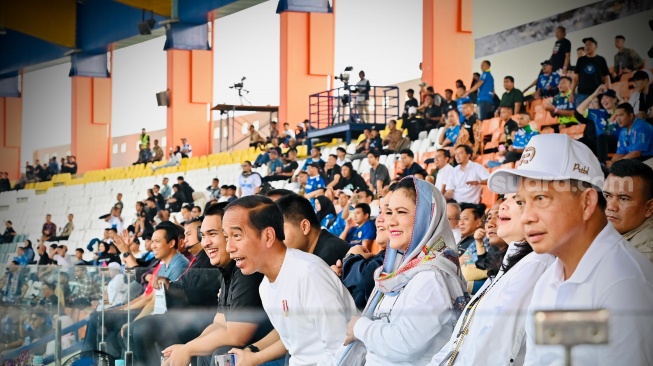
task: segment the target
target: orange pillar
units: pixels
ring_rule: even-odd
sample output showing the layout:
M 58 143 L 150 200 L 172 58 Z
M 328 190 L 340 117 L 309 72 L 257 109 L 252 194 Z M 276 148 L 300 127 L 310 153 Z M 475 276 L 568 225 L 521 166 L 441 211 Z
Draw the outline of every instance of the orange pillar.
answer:
M 78 174 L 93 170 L 111 168 L 111 128 L 112 82 L 111 78 L 96 78 L 80 76 L 72 76 L 72 125 L 71 154 L 75 156 L 78 167 Z
M 280 94 L 279 123 L 289 122 L 292 127 L 309 117 L 309 95 L 327 90 L 334 73 L 335 15 L 335 3 L 332 13 L 304 13 L 287 11 L 280 14 Z
M 0 97 L 0 171 L 9 173 L 9 179 L 18 179 L 20 175 L 20 152 L 22 133 L 22 98 L 6 97 Z
M 473 0 L 423 0 L 423 47 L 422 80 L 428 84 L 433 86 L 435 90 L 443 95 L 446 88 L 454 89 L 456 79 L 466 80 L 471 79 L 472 73 L 472 65 L 474 57 L 474 41 L 472 33 L 472 12 Z M 453 54 L 449 51 L 454 50 Z
M 167 111 L 167 147 L 181 146 L 181 138 L 187 138 L 192 147 L 193 156 L 207 155 L 211 153 L 209 140 L 213 137 L 210 120 L 210 109 L 212 101 L 212 85 L 213 65 L 212 51 L 202 50 L 187 50 L 169 49 L 167 53 L 167 85 L 169 92 L 169 103 Z

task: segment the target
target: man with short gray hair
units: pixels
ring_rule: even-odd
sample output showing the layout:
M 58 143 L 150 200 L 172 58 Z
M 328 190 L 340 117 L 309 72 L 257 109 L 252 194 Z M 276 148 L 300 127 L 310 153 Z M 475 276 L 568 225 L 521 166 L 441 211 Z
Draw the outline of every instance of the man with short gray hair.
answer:
M 533 137 L 525 149 L 519 167 L 515 169 L 501 169 L 493 172 L 488 181 L 489 188 L 498 194 L 516 193 L 515 200 L 522 203 L 521 222 L 524 226 L 525 238 L 537 254 L 547 253 L 558 257 L 536 283 L 526 319 L 526 346 L 525 365 L 541 365 L 562 364 L 565 357 L 565 347 L 536 344 L 535 312 L 542 310 L 560 310 L 565 311 L 606 309 L 610 312 L 609 343 L 604 345 L 581 346 L 573 349 L 571 355 L 572 363 L 579 365 L 644 365 L 653 360 L 653 348 L 644 346 L 653 343 L 653 315 L 650 310 L 653 299 L 653 264 L 629 244 L 609 222 L 605 214 L 606 202 L 600 191 L 604 181 L 600 163 L 588 147 L 564 134 L 548 134 Z

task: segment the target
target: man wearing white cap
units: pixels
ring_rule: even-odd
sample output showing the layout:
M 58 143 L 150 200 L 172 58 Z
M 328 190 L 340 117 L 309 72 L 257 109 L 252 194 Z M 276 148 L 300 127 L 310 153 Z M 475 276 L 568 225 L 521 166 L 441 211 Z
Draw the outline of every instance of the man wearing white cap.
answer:
M 487 184 L 496 193 L 517 193 L 515 199 L 524 206 L 521 218 L 527 240 L 536 253 L 551 253 L 558 258 L 540 278 L 535 287 L 526 322 L 527 342 L 526 365 L 564 364 L 564 347 L 536 345 L 533 312 L 539 310 L 607 309 L 610 313 L 609 332 L 609 345 L 579 345 L 572 350 L 572 363 L 576 365 L 649 365 L 653 357 L 653 314 L 650 309 L 653 302 L 653 265 L 640 253 L 627 243 L 608 221 L 605 214 L 606 201 L 600 191 L 604 178 L 599 161 L 585 145 L 562 134 L 534 136 L 525 149 L 518 169 L 494 171 Z

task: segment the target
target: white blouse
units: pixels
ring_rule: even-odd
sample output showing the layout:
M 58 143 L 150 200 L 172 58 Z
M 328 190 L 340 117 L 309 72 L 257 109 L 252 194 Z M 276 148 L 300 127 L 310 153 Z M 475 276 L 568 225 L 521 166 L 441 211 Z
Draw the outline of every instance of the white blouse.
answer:
M 541 255 L 532 252 L 520 260 L 520 261 L 506 273 L 501 272 L 492 280 L 488 280 L 472 299 L 470 304 L 483 294 L 484 290 L 494 282 L 493 286 L 485 295 L 478 305 L 467 334 L 460 347 L 454 365 L 520 365 L 524 363 L 525 349 L 525 320 L 535 284 L 540 277 L 555 259 L 552 255 L 545 254 Z M 459 318 L 450 340 L 433 358 L 429 366 L 447 365 L 449 357 L 456 346 L 457 336 L 463 324 L 466 312 L 470 312 L 467 322 L 472 315 L 468 308 Z M 506 255 L 506 259 L 518 249 L 514 243 L 509 245 Z
M 443 346 L 450 337 L 454 327 L 451 310 L 451 299 L 446 294 L 446 287 L 439 282 L 437 273 L 430 271 L 424 271 L 415 275 L 401 292 L 396 296 L 384 296 L 374 312 L 375 321 L 368 318 L 359 318 L 354 328 L 354 336 L 363 342 L 367 349 L 366 365 L 423 366 L 427 364 L 435 352 Z

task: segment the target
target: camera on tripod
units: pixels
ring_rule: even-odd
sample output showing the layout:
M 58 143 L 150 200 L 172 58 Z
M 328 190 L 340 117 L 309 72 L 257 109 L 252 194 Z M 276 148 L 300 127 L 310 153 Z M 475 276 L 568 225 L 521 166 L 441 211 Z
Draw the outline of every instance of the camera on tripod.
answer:
M 244 81 L 246 80 L 246 77 L 242 77 L 241 81 L 238 83 L 233 84 L 235 85 L 229 86 L 229 88 L 234 89 L 240 90 L 243 89 L 244 85 Z
M 353 67 L 349 66 L 345 68 L 344 72 L 340 74 L 341 75 L 335 77 L 336 80 L 339 80 L 345 84 L 346 87 L 349 83 L 350 75 L 348 72 L 353 70 Z

